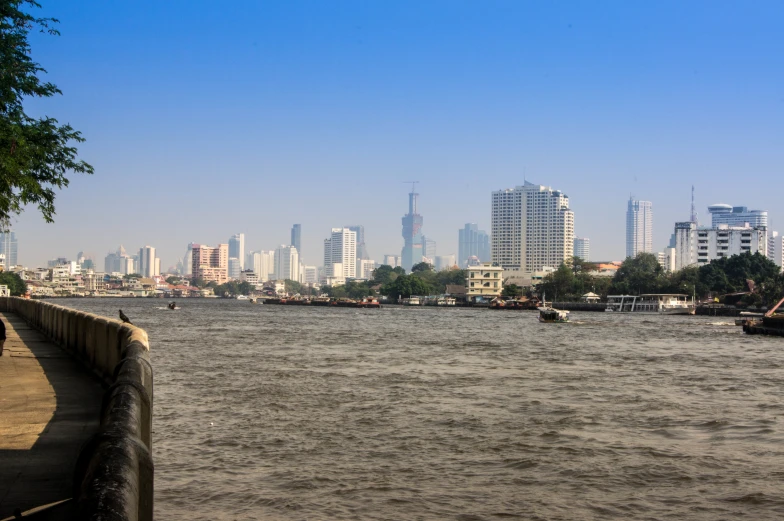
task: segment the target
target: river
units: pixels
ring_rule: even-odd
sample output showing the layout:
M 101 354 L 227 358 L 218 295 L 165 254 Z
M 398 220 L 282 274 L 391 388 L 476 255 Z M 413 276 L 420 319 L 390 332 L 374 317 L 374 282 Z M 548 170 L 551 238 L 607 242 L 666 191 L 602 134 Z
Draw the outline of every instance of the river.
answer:
M 155 377 L 154 415 L 155 517 L 170 520 L 472 520 L 681 519 L 708 520 L 730 519 L 779 520 L 784 516 L 784 357 L 783 338 L 743 335 L 731 318 L 572 313 L 570 324 L 538 324 L 535 313 L 462 308 L 447 309 L 387 307 L 380 310 L 259 305 L 230 300 L 180 299 L 178 310 L 169 311 L 161 299 L 56 299 L 55 303 L 116 318 L 118 307 L 149 333 Z

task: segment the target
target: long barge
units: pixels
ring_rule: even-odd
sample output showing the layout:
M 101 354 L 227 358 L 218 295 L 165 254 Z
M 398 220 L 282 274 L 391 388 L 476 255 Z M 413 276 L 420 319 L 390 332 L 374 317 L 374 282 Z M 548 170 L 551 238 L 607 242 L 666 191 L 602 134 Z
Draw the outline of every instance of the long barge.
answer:
M 748 334 L 757 334 L 779 336 L 784 336 L 784 314 L 775 314 L 776 310 L 784 303 L 784 297 L 779 302 L 760 319 L 751 318 L 748 320 L 741 321 L 743 331 Z
M 271 305 L 286 305 L 309 306 L 328 306 L 339 307 L 362 308 L 374 309 L 382 307 L 377 299 L 371 297 L 358 300 L 350 299 L 316 298 L 311 299 L 307 298 L 284 298 L 270 297 L 263 299 L 264 304 Z

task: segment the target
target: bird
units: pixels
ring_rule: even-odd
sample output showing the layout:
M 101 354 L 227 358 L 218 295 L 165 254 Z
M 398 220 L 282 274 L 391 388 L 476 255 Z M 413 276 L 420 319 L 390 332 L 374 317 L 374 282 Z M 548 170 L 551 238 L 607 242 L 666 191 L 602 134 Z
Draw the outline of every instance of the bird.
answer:
M 125 323 L 127 323 L 133 325 L 129 318 L 123 313 L 121 309 L 119 311 L 119 316 L 121 320 Z

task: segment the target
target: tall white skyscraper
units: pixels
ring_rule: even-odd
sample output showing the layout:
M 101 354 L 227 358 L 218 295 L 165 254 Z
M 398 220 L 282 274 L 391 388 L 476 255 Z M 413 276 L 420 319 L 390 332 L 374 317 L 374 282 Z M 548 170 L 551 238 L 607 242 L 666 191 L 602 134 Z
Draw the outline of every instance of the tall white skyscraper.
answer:
M 147 245 L 141 248 L 140 248 L 138 256 L 139 262 L 138 266 L 139 272 L 143 277 L 151 277 L 160 275 L 160 260 L 156 258 L 156 248 Z
M 652 203 L 648 201 L 635 200 L 631 197 L 628 203 L 626 219 L 626 257 L 636 257 L 637 254 L 643 252 L 652 253 Z
M 523 186 L 492 192 L 491 239 L 491 261 L 506 269 L 521 270 L 528 273 L 539 271 L 546 267 L 557 267 L 573 256 L 574 214 L 569 208 L 568 196 L 551 188 L 526 182 Z
M 590 238 L 583 238 L 575 237 L 574 240 L 573 255 L 582 259 L 582 260 L 587 262 L 590 261 Z
M 8 270 L 12 267 L 17 265 L 18 261 L 18 244 L 15 232 L 8 231 L 6 232 L 0 232 L 0 253 L 4 254 L 4 269 Z
M 241 271 L 245 269 L 245 241 L 244 232 L 231 236 L 228 242 L 229 248 L 229 258 L 233 258 L 237 259 Z M 239 272 L 236 277 L 239 278 Z
M 293 246 L 282 245 L 274 251 L 274 276 L 275 280 L 290 280 L 299 281 L 299 256 L 296 248 Z
M 356 262 L 356 232 L 346 228 L 332 228 L 330 238 L 324 240 L 324 265 L 327 278 L 341 279 L 357 277 Z

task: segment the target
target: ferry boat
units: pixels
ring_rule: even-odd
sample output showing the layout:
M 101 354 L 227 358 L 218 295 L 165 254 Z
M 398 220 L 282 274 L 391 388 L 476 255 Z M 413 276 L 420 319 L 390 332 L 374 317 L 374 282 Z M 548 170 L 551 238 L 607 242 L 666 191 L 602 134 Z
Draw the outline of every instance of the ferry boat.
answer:
M 568 322 L 568 317 L 569 311 L 564 310 L 560 310 L 550 307 L 544 306 L 538 308 L 539 314 L 538 321 L 544 323 L 564 323 Z
M 409 298 L 405 298 L 401 299 L 403 305 L 410 306 L 419 306 L 420 304 L 420 298 L 417 296 L 410 296 Z
M 607 297 L 607 303 L 606 312 L 639 313 L 667 315 L 687 315 L 695 313 L 695 305 L 693 299 L 684 294 L 644 294 L 639 296 L 631 295 L 616 295 Z

